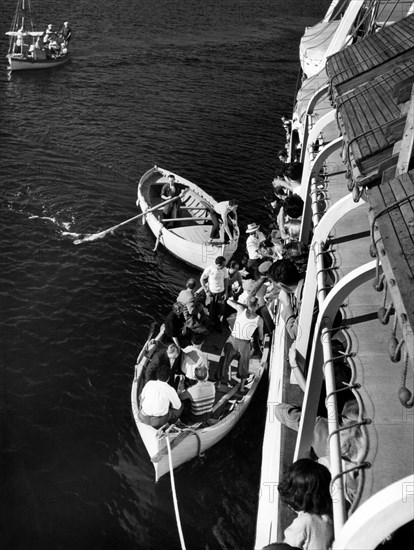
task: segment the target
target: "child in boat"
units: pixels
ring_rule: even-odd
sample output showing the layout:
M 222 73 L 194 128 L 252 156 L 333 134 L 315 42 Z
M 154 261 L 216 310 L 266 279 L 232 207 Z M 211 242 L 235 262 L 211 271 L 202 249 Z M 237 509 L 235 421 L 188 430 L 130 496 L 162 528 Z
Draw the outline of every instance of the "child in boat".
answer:
M 291 465 L 287 473 L 278 486 L 278 490 L 282 500 L 299 515 L 285 531 L 284 543 L 306 550 L 328 550 L 332 545 L 334 538 L 332 515 L 332 501 L 330 493 L 330 484 L 331 476 L 327 468 L 309 459 L 300 459 Z

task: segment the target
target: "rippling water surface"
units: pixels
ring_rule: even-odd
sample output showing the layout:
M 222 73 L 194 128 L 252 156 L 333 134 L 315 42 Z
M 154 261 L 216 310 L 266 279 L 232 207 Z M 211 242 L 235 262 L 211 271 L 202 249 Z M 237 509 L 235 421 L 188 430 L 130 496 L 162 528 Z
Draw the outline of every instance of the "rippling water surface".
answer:
M 305 26 L 315 23 L 328 2 L 260 0 L 124 0 L 34 1 L 38 26 L 69 20 L 74 30 L 73 59 L 68 65 L 52 70 L 8 74 L 5 59 L 7 44 L 4 34 L 13 18 L 14 1 L 6 0 L 1 13 L 1 232 L 2 386 L 1 467 L 2 496 L 0 522 L 3 549 L 164 549 L 180 548 L 168 475 L 155 486 L 151 464 L 131 418 L 129 393 L 135 359 L 153 320 L 161 321 L 192 270 L 161 250 L 154 256 L 152 234 L 138 222 L 127 225 L 102 240 L 74 246 L 76 235 L 108 228 L 138 213 L 135 204 L 137 179 L 155 163 L 196 182 L 219 200 L 238 197 L 241 224 L 264 220 L 261 195 L 270 187 L 276 152 L 284 138 L 279 116 L 291 112 L 298 67 L 298 42 Z M 176 486 L 187 549 L 248 549 L 253 548 L 266 394 L 262 386 L 241 424 L 222 442 L 209 451 L 203 461 L 188 463 L 176 472 Z

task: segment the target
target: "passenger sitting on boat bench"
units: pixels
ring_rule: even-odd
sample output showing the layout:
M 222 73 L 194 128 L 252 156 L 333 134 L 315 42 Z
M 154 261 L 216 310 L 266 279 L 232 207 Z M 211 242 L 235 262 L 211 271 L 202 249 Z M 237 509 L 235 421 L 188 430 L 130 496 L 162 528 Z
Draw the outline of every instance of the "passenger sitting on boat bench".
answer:
M 202 365 L 195 367 L 195 377 L 198 382 L 179 394 L 181 401 L 190 400 L 191 406 L 189 413 L 182 417 L 182 422 L 191 423 L 202 422 L 208 419 L 211 414 L 214 405 L 215 397 L 215 388 L 214 383 L 208 380 L 208 371 L 205 365 Z
M 237 210 L 238 204 L 236 200 L 232 199 L 231 200 L 219 202 L 214 205 L 214 208 L 210 209 L 209 212 L 213 225 L 210 235 L 210 242 L 220 237 L 220 224 L 223 224 L 224 236 L 223 238 L 224 242 L 232 242 L 235 237 L 235 233 L 237 226 Z
M 43 42 L 46 46 L 48 44 L 51 38 L 51 37 L 55 35 L 52 24 L 49 24 L 43 36 Z
M 181 369 L 182 353 L 176 344 L 170 344 L 166 350 L 156 353 L 152 358 L 145 371 L 145 382 L 157 379 L 157 374 L 158 370 L 168 367 L 170 373 L 169 384 L 174 387 L 175 385 L 175 376 L 181 374 Z
M 173 424 L 179 417 L 183 408 L 181 401 L 175 389 L 168 384 L 170 373 L 168 366 L 161 366 L 156 373 L 156 380 L 151 380 L 146 383 L 141 393 L 140 400 L 140 409 L 138 414 L 140 421 L 155 428 L 159 428 L 168 422 Z
M 232 299 L 227 300 L 228 304 L 238 311 L 232 332 L 223 349 L 216 375 L 216 381 L 220 383 L 225 376 L 229 384 L 227 372 L 232 360 L 237 357 L 238 359 L 238 372 L 237 376 L 241 379 L 240 388 L 240 392 L 244 391 L 245 380 L 249 377 L 250 346 L 250 342 L 256 329 L 259 331 L 259 340 L 263 341 L 263 319 L 256 313 L 260 303 L 256 297 L 252 297 L 248 299 L 246 306 L 236 302 Z
M 174 175 L 168 175 L 168 182 L 162 187 L 161 194 L 161 198 L 165 201 L 177 196 L 176 200 L 166 205 L 163 210 L 163 218 L 166 219 L 177 218 L 180 216 L 181 198 L 187 188 L 181 184 L 176 181 Z M 164 227 L 169 228 L 173 227 L 174 222 L 166 222 Z
M 192 344 L 182 349 L 181 371 L 185 376 L 185 388 L 196 383 L 195 369 L 200 366 L 205 366 L 208 372 L 208 361 L 207 354 L 201 350 L 199 345 Z

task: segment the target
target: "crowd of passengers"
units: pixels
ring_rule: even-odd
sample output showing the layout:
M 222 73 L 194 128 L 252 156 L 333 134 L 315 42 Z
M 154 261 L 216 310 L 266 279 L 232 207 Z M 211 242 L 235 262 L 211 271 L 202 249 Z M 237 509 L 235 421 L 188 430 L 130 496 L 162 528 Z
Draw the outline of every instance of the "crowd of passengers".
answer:
M 57 31 L 52 24 L 49 24 L 43 34 L 38 36 L 36 40 L 33 44 L 29 45 L 24 42 L 26 33 L 24 33 L 22 28 L 17 31 L 17 37 L 14 46 L 14 53 L 23 53 L 35 60 L 43 60 L 49 58 L 56 58 L 67 53 L 68 49 L 68 46 L 72 36 L 72 30 L 67 21 L 62 24 L 61 30 Z
M 298 373 L 297 380 L 300 388 L 305 391 L 305 379 L 298 366 L 295 343 L 309 253 L 308 244 L 299 241 L 299 229 L 304 204 L 298 193 L 303 168 L 299 162 L 288 163 L 281 149 L 279 157 L 283 164 L 273 182 L 273 188 L 266 204 L 271 223 L 267 231 L 254 221 L 244 229 L 246 236 L 246 258 L 243 265 L 234 259 L 226 265 L 225 257 L 219 257 L 203 271 L 199 282 L 191 277 L 178 296 L 165 322 L 165 334 L 173 341 L 166 350 L 154 354 L 146 369 L 145 385 L 141 394 L 139 416 L 141 421 L 156 428 L 180 420 L 188 424 L 208 421 L 213 410 L 216 391 L 224 385 L 230 385 L 229 364 L 237 358 L 241 393 L 245 393 L 249 376 L 249 361 L 252 354 L 259 354 L 264 334 L 273 333 L 275 312 L 279 307 L 290 341 L 289 362 L 291 369 Z M 325 404 L 326 390 L 323 384 L 309 457 L 296 461 L 287 471 L 278 488 L 282 500 L 298 515 L 285 532 L 284 541 L 265 548 L 294 548 L 322 550 L 332 547 L 333 535 L 330 462 L 328 439 L 328 414 Z M 338 407 L 341 425 L 340 440 L 343 470 L 351 470 L 344 477 L 345 494 L 349 507 L 353 502 L 357 488 L 358 470 L 352 467 L 360 462 L 363 435 L 358 421 L 359 408 L 352 392 L 347 386 L 351 379 L 351 370 L 345 355 L 345 346 L 340 327 L 342 319 L 339 313 L 334 323 L 338 330 L 332 333 L 332 348 Z M 220 332 L 230 328 L 231 332 L 224 345 L 218 368 L 210 374 L 207 356 L 200 348 L 209 332 Z M 301 414 L 300 404 L 280 403 L 274 406 L 276 418 L 291 430 L 298 431 Z M 231 199 L 218 213 L 216 222 L 224 240 L 225 233 L 237 230 L 237 202 Z M 229 219 L 227 224 L 223 219 L 227 214 Z

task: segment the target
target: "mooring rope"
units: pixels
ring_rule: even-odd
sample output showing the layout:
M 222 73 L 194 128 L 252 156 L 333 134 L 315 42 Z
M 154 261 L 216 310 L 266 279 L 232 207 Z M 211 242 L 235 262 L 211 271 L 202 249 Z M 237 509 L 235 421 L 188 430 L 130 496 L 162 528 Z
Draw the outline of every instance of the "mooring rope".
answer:
M 168 435 L 166 437 L 166 442 L 168 450 L 168 455 L 170 475 L 174 506 L 178 531 L 182 550 L 186 550 L 186 548 L 182 530 L 180 518 L 176 493 L 174 476 L 173 469 L 172 456 L 170 442 Z

